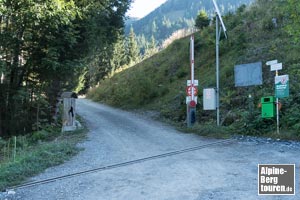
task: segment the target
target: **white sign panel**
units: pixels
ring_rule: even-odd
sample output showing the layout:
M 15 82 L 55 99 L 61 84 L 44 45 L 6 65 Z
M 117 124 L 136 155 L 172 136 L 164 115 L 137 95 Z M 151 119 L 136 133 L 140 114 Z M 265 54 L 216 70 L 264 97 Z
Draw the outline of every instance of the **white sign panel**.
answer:
M 275 71 L 283 69 L 282 68 L 282 63 L 279 63 L 271 65 L 271 71 Z
M 270 66 L 271 65 L 277 64 L 278 62 L 278 60 L 273 60 L 266 62 L 266 65 Z
M 215 88 L 208 88 L 203 90 L 203 109 L 206 110 L 216 110 L 216 92 Z
M 191 80 L 187 80 L 187 86 L 191 86 Z M 194 86 L 198 86 L 198 80 L 194 80 Z
M 186 104 L 189 104 L 192 100 L 191 96 L 186 96 Z M 194 100 L 197 104 L 197 97 L 194 97 Z

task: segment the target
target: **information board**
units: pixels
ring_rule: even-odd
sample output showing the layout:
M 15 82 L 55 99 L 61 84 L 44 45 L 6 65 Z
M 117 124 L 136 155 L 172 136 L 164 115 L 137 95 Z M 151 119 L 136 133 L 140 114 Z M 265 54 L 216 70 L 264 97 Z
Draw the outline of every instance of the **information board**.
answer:
M 237 87 L 241 87 L 257 85 L 262 85 L 263 81 L 262 80 L 262 62 L 255 62 L 257 63 L 253 63 L 238 65 L 236 65 L 234 69 L 235 77 L 235 86 Z

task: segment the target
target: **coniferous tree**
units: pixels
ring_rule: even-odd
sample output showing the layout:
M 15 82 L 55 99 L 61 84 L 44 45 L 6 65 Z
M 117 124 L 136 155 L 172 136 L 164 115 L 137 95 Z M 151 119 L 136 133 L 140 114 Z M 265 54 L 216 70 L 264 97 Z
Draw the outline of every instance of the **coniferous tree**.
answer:
M 157 44 L 155 39 L 153 35 L 151 37 L 151 41 L 148 43 L 145 51 L 144 58 L 146 58 L 150 57 L 156 53 L 158 52 Z
M 122 66 L 126 64 L 127 64 L 126 56 L 125 45 L 125 40 L 123 36 L 119 36 L 119 38 L 117 42 L 115 44 L 113 50 L 113 56 L 111 60 L 110 59 L 111 70 L 110 75 L 113 76 L 116 70 Z
M 136 63 L 139 59 L 139 49 L 137 44 L 136 37 L 134 31 L 133 27 L 132 29 L 131 27 L 128 39 L 128 61 L 129 65 L 132 65 Z
M 198 29 L 202 29 L 207 26 L 209 25 L 210 21 L 207 14 L 205 10 L 201 10 L 197 16 L 196 20 L 195 21 L 195 25 Z

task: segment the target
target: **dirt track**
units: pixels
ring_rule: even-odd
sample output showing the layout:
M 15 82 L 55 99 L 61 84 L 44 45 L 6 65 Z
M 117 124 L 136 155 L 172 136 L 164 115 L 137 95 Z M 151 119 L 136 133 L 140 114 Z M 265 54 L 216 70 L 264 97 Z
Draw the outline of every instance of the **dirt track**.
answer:
M 300 147 L 283 142 L 262 142 L 243 140 L 237 140 L 232 143 L 224 145 L 218 145 L 195 151 L 169 157 L 162 158 L 118 168 L 76 177 L 43 185 L 17 190 L 14 199 L 31 200 L 60 200 L 171 200 L 234 199 L 300 199 L 299 179 L 300 153 Z M 79 145 L 86 149 L 68 162 L 60 166 L 49 169 L 44 173 L 34 178 L 33 180 L 45 179 L 94 168 L 133 160 L 172 151 L 209 143 L 217 141 L 212 139 L 207 139 L 191 134 L 180 133 L 170 126 L 148 119 L 142 116 L 115 109 L 83 99 L 78 99 L 78 113 L 85 119 L 90 130 L 87 141 Z M 257 185 L 257 164 L 296 164 L 296 196 L 258 196 Z

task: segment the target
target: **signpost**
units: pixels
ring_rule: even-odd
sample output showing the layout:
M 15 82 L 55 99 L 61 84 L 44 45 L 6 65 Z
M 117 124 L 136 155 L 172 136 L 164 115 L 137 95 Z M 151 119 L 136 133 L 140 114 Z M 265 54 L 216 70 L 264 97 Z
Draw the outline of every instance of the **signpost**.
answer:
M 267 61 L 266 65 L 269 65 L 271 71 L 276 71 L 275 82 L 275 88 L 276 106 L 276 112 L 277 130 L 277 134 L 281 133 L 280 132 L 279 125 L 279 98 L 289 97 L 289 76 L 287 75 L 278 76 L 278 72 L 280 69 L 281 71 L 283 66 L 282 63 L 276 63 L 278 62 L 277 60 Z
M 187 86 L 186 91 L 187 95 L 186 99 L 187 109 L 187 125 L 188 127 L 192 126 L 193 123 L 194 125 L 196 118 L 196 110 L 197 98 L 198 90 L 197 88 L 198 84 L 198 80 L 195 80 L 194 77 L 194 35 L 192 35 L 190 41 L 190 61 L 191 75 L 191 79 L 187 81 Z

